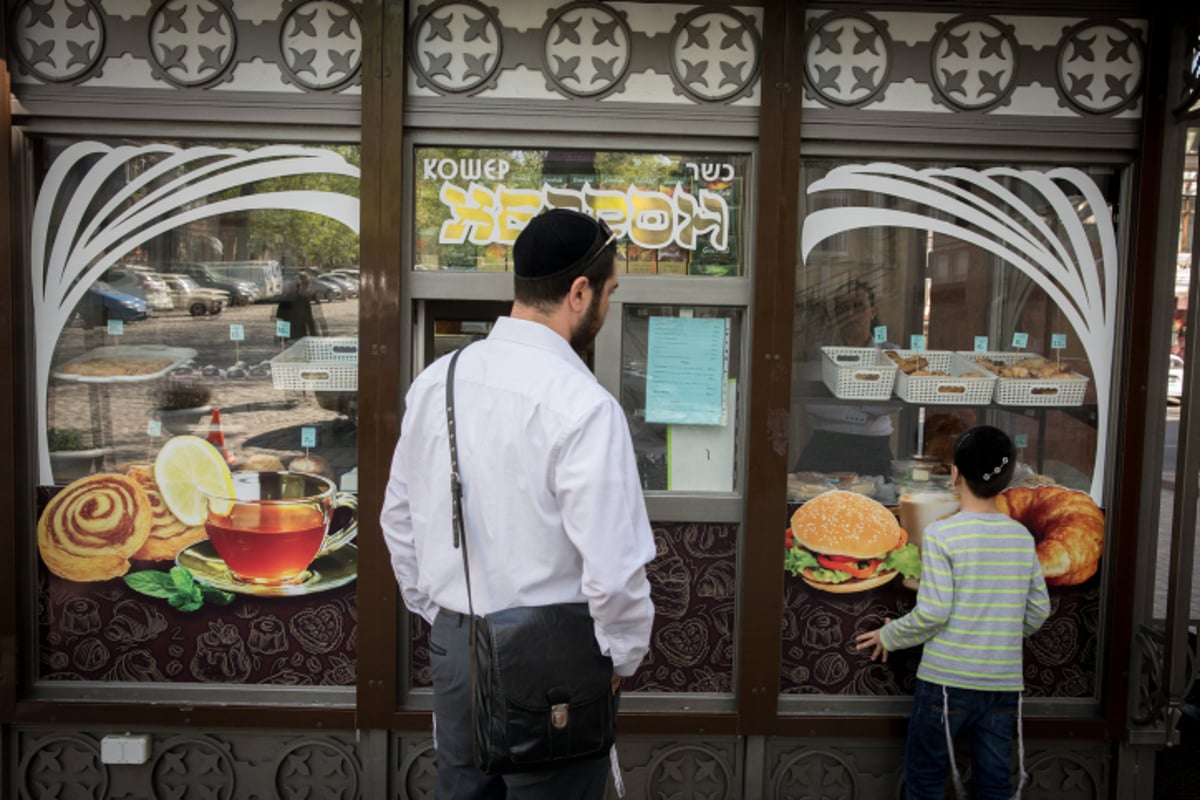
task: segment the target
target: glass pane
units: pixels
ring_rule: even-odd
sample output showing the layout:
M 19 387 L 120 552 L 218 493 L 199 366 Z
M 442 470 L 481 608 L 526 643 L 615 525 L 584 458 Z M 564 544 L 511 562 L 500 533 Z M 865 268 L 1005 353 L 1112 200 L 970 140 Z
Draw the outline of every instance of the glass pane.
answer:
M 358 185 L 359 147 L 185 142 L 87 141 L 47 138 L 32 143 L 42 171 L 34 223 L 34 276 L 40 395 L 43 512 L 37 538 L 42 561 L 39 677 L 47 680 L 350 686 L 354 685 L 357 548 L 332 534 L 351 523 L 357 479 Z M 231 495 L 231 473 L 289 471 L 321 476 L 317 479 L 272 478 L 284 497 L 323 496 L 270 514 L 240 499 L 220 518 L 203 493 Z M 82 518 L 110 498 L 126 511 L 81 537 Z M 267 493 L 268 483 L 235 476 L 233 485 Z
M 806 541 L 788 537 L 781 689 L 790 693 L 899 694 L 911 691 L 921 652 L 907 649 L 891 654 L 886 669 L 853 650 L 854 636 L 913 610 L 919 585 L 914 559 L 890 558 L 909 542 L 919 548 L 926 524 L 959 508 L 948 477 L 957 436 L 972 426 L 989 423 L 1009 433 L 1017 447 L 1016 486 L 1067 489 L 1087 510 L 1088 557 L 1061 568 L 1042 558 L 1055 610 L 1043 630 L 1027 641 L 1024 673 L 1028 692 L 1036 696 L 1092 697 L 1096 689 L 1103 519 L 1101 510 L 1115 317 L 1116 251 L 1114 212 L 1119 175 L 1114 169 L 975 168 L 917 164 L 849 164 L 812 160 L 805 163 L 804 258 L 797 268 L 787 520 L 830 489 L 846 489 L 891 512 L 895 541 L 850 563 L 826 549 L 810 552 Z M 1048 533 L 1028 517 L 1025 522 L 1039 541 Z
M 748 156 L 726 154 L 671 154 L 580 150 L 528 150 L 422 147 L 415 152 L 416 196 L 416 270 L 512 271 L 511 246 L 527 220 L 546 207 L 575 208 L 605 220 L 619 236 L 619 270 L 627 274 L 732 276 L 742 275 L 744 190 Z
M 739 410 L 745 395 L 740 359 L 743 311 L 726 307 L 625 305 L 622 329 L 622 375 L 620 399 L 629 423 L 643 488 L 649 491 L 700 491 L 733 492 L 737 490 L 736 455 L 740 443 Z

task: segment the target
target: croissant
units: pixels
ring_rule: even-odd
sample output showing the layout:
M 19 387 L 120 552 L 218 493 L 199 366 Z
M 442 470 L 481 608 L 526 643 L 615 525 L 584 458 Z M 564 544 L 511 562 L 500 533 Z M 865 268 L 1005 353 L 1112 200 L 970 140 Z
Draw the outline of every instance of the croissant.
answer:
M 1044 485 L 1032 487 L 1010 487 L 996 497 L 997 508 L 1024 525 L 1031 533 L 1037 543 L 1036 549 L 1047 585 L 1062 586 L 1078 585 L 1091 578 L 1097 571 L 1103 547 L 1104 531 L 1104 514 L 1088 494 L 1058 486 Z

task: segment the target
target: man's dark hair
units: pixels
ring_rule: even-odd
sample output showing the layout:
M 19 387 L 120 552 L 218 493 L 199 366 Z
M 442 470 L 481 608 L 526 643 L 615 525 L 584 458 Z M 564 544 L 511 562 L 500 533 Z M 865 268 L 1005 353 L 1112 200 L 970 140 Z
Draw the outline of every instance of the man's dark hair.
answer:
M 543 308 L 555 305 L 568 293 L 576 278 L 586 276 L 590 286 L 594 292 L 601 292 L 604 285 L 615 270 L 614 259 L 616 252 L 616 242 L 610 242 L 582 267 L 542 279 L 528 279 L 514 276 L 514 299 L 526 305 Z
M 995 497 L 1010 484 L 1015 468 L 1016 458 L 1013 443 L 1006 433 L 995 427 L 986 425 L 972 428 L 963 433 L 956 441 L 954 449 L 954 464 L 974 495 L 981 498 Z
M 566 295 L 577 278 L 585 276 L 594 292 L 600 292 L 613 273 L 616 242 L 611 230 L 606 223 L 579 212 L 563 209 L 552 209 L 531 220 L 514 245 L 514 299 L 523 304 L 544 309 L 557 305 Z

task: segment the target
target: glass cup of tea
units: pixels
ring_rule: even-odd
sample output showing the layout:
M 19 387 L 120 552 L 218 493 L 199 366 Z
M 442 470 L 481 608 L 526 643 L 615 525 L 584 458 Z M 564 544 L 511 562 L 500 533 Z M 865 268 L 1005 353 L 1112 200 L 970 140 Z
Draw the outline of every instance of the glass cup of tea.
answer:
M 213 547 L 237 580 L 256 585 L 279 585 L 299 583 L 306 579 L 309 566 L 316 558 L 337 549 L 352 540 L 357 534 L 357 496 L 351 493 L 339 491 L 331 481 L 313 474 L 281 471 L 249 471 L 233 473 L 233 497 L 205 493 L 208 509 L 205 525 Z M 327 535 L 333 513 L 337 508 L 351 508 L 355 517 L 333 536 Z

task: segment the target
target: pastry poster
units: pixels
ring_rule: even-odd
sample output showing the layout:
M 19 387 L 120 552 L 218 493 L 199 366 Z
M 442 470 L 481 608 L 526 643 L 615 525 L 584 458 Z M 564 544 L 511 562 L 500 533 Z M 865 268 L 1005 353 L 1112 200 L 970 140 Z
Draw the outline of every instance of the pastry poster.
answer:
M 232 470 L 217 445 L 194 435 L 168 437 L 153 459 L 78 478 L 63 487 L 44 487 L 37 529 L 37 548 L 42 562 L 39 623 L 42 679 L 58 680 L 353 685 L 356 659 L 356 498 L 319 474 L 281 468 Z
M 912 518 L 861 494 L 829 487 L 803 503 L 789 505 L 789 526 L 784 534 L 785 560 L 781 692 L 799 694 L 901 695 L 913 692 L 921 648 L 894 651 L 886 663 L 874 662 L 855 648 L 855 637 L 914 610 L 920 583 L 920 534 L 914 536 L 899 523 Z M 1104 514 L 1087 493 L 1055 485 L 1013 486 L 998 495 L 997 507 L 1027 527 L 1037 543 L 1037 553 L 1051 598 L 1051 616 L 1037 633 L 1026 639 L 1023 667 L 1027 696 L 1089 698 L 1096 694 L 1100 616 L 1100 566 L 1104 540 Z M 943 494 L 920 498 L 916 514 L 928 512 L 938 518 L 955 512 Z

